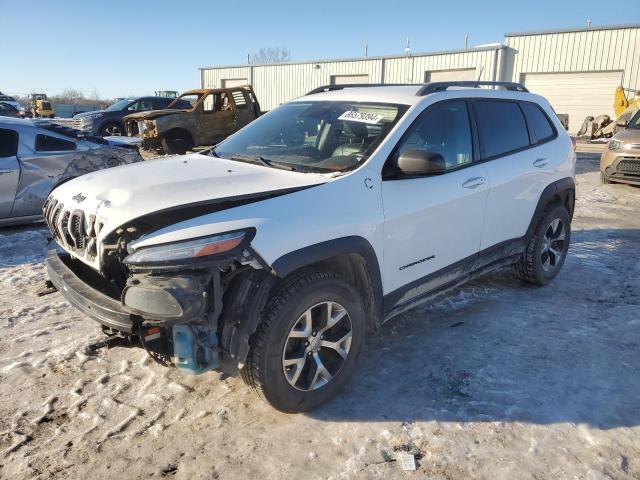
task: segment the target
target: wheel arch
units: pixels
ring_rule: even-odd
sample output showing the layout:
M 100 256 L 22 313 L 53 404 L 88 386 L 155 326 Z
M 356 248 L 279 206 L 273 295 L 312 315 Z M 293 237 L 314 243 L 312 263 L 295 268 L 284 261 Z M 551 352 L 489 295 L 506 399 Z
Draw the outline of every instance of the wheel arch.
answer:
M 550 204 L 559 203 L 565 206 L 568 210 L 570 219 L 573 217 L 575 206 L 575 183 L 574 179 L 570 177 L 566 177 L 549 184 L 543 191 L 539 199 L 527 232 L 525 238 L 530 238 L 534 231 L 539 221 Z
M 272 263 L 272 268 L 277 277 L 283 280 L 301 270 L 313 270 L 330 271 L 338 274 L 355 287 L 362 295 L 365 306 L 370 327 L 375 330 L 379 329 L 383 307 L 383 293 L 380 269 L 378 258 L 372 246 L 368 240 L 359 236 L 348 236 L 317 243 L 286 254 Z
M 188 129 L 181 127 L 174 127 L 159 134 L 159 138 L 168 138 L 177 134 L 185 135 L 189 139 L 191 140 L 192 144 L 194 144 L 194 138 L 192 134 Z

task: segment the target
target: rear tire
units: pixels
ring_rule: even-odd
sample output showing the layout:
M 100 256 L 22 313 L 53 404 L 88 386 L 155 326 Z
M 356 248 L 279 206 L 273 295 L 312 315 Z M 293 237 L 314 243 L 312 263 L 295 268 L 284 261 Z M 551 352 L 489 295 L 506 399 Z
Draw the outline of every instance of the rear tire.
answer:
M 189 150 L 193 149 L 193 142 L 188 135 L 178 132 L 169 133 L 162 138 L 161 143 L 164 154 L 171 154 L 184 155 Z
M 556 277 L 563 265 L 566 258 L 570 242 L 571 233 L 569 212 L 565 206 L 558 204 L 552 204 L 541 218 L 522 256 L 514 265 L 514 270 L 517 277 L 524 281 L 538 285 L 546 285 Z
M 297 413 L 311 410 L 328 401 L 345 385 L 354 372 L 364 345 L 367 330 L 365 310 L 359 293 L 349 284 L 333 273 L 321 272 L 306 272 L 289 279 L 280 287 L 267 306 L 261 322 L 251 341 L 251 348 L 245 365 L 241 372 L 244 381 L 264 400 L 280 411 L 287 413 Z

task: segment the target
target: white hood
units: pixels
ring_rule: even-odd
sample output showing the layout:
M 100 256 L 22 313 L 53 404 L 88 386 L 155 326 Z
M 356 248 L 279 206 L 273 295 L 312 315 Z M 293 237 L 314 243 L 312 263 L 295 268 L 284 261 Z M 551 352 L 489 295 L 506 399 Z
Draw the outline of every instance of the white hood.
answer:
M 320 184 L 328 181 L 333 175 L 295 172 L 197 154 L 141 162 L 107 169 L 84 175 L 61 185 L 52 192 L 51 196 L 64 205 L 64 210 L 83 210 L 86 219 L 93 214 L 103 225 L 97 238 L 98 243 L 109 233 L 132 220 L 154 212 L 195 203 Z M 95 268 L 98 262 L 81 259 Z

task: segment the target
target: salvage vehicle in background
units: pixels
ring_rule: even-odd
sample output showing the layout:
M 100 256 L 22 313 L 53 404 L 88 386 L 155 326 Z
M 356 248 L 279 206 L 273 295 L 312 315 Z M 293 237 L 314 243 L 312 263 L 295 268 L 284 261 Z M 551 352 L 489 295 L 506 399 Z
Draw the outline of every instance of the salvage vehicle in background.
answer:
M 117 136 L 124 135 L 124 129 L 123 120 L 126 116 L 136 112 L 141 112 L 165 109 L 175 100 L 171 98 L 157 96 L 120 99 L 104 110 L 79 113 L 74 116 L 72 126 L 75 128 L 88 133 L 103 136 Z M 189 108 L 190 104 L 186 102 L 180 102 L 178 108 Z
M 8 103 L 9 104 L 13 106 L 16 110 L 20 111 L 24 109 L 24 107 L 13 97 L 0 93 L 0 102 Z
M 640 110 L 636 110 L 635 114 L 631 118 L 628 122 L 624 120 L 617 120 L 617 126 L 621 129 L 611 138 L 601 156 L 600 166 L 601 178 L 602 183 L 606 184 L 611 183 L 623 183 L 640 185 Z
M 20 111 L 11 104 L 7 102 L 4 102 L 0 101 L 0 116 L 8 117 L 21 118 L 21 116 Z
M 142 148 L 150 150 L 160 150 L 166 153 L 182 154 L 196 146 L 211 145 L 219 142 L 260 116 L 260 107 L 252 88 L 248 85 L 230 88 L 189 90 L 185 92 L 164 110 L 139 113 L 130 115 L 124 118 L 127 135 L 132 136 L 136 135 L 142 137 Z M 189 107 L 182 106 L 185 101 L 189 103 Z
M 77 131 L 44 121 L 6 118 L 0 118 L 0 226 L 26 223 L 42 219 L 42 205 L 52 189 L 68 180 L 96 170 L 137 162 L 142 160 L 137 150 L 113 141 L 108 142 L 102 138 L 81 136 Z
M 156 358 L 193 374 L 216 368 L 239 369 L 245 381 L 275 408 L 287 412 L 307 411 L 330 399 L 353 375 L 369 331 L 378 330 L 383 322 L 481 274 L 503 266 L 512 266 L 516 275 L 526 282 L 546 286 L 560 272 L 569 248 L 575 193 L 575 154 L 571 140 L 545 98 L 529 93 L 522 85 L 504 82 L 439 82 L 408 86 L 328 86 L 276 108 L 203 154 L 174 157 L 97 172 L 54 189 L 44 206 L 44 214 L 59 249 L 51 251 L 46 260 L 49 279 L 70 303 L 101 324 L 105 333 L 132 338 Z

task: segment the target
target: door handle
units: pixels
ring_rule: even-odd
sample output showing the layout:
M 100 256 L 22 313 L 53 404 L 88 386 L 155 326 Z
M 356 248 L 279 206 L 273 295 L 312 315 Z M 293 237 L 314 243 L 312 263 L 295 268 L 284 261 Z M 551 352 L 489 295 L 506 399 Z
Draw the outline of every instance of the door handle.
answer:
M 474 189 L 484 184 L 485 180 L 483 177 L 474 177 L 469 179 L 462 184 L 463 187 L 466 188 Z
M 541 168 L 547 165 L 548 164 L 548 160 L 545 158 L 538 158 L 533 162 L 533 166 L 538 167 L 536 168 Z
M 0 169 L 0 175 L 5 174 L 11 173 L 15 170 L 9 169 Z

